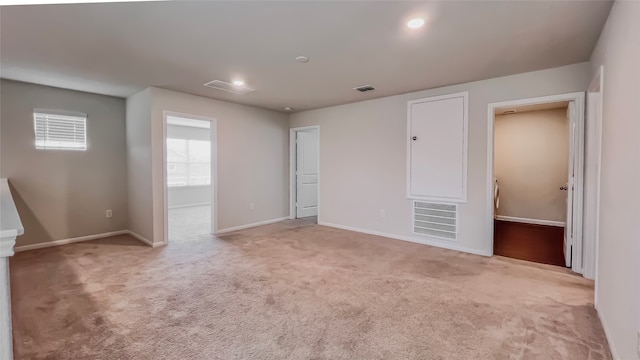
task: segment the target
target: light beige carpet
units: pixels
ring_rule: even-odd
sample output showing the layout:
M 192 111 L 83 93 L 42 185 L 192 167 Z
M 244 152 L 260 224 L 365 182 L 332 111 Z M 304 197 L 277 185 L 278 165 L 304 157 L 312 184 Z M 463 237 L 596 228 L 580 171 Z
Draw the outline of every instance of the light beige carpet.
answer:
M 488 258 L 319 226 L 303 221 L 288 221 L 218 237 L 180 242 L 153 249 L 125 236 L 20 253 L 11 259 L 12 300 L 16 359 L 417 359 L 610 359 L 610 354 L 592 302 L 592 283 L 565 270 L 496 257 Z

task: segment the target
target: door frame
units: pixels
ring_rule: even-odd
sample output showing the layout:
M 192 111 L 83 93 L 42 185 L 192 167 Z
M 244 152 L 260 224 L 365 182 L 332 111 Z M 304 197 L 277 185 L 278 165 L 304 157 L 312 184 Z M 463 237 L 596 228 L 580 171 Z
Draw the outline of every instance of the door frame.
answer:
M 570 93 L 498 102 L 488 104 L 487 156 L 487 217 L 486 221 L 488 242 L 491 246 L 490 252 L 493 257 L 494 245 L 494 151 L 494 132 L 495 110 L 506 107 L 512 107 L 570 101 L 574 101 L 576 106 L 576 138 L 578 151 L 575 155 L 576 167 L 576 177 L 574 187 L 574 196 L 577 196 L 574 220 L 575 232 L 572 247 L 572 271 L 579 273 L 583 272 L 582 266 L 583 260 L 582 254 L 583 242 L 582 230 L 583 210 L 584 150 L 585 92 L 580 92 Z
M 210 158 L 211 182 L 210 186 L 212 187 L 211 196 L 211 225 L 210 234 L 213 235 L 217 232 L 217 214 L 218 210 L 217 201 L 218 197 L 217 164 L 217 120 L 213 118 L 165 110 L 163 113 L 163 136 L 162 153 L 163 159 L 162 163 L 163 181 L 163 229 L 165 242 L 169 243 L 168 230 L 168 222 L 169 218 L 168 211 L 168 193 L 167 168 L 167 133 L 168 117 L 173 116 L 202 121 L 206 121 L 210 122 L 210 132 L 211 154 Z
M 296 159 L 297 150 L 296 143 L 296 138 L 297 132 L 311 130 L 316 130 L 318 137 L 318 149 L 317 153 L 318 175 L 318 189 L 317 193 L 318 199 L 318 204 L 317 208 L 318 212 L 318 223 L 320 220 L 320 212 L 321 208 L 320 203 L 320 180 L 321 176 L 320 155 L 320 125 L 313 125 L 309 126 L 290 128 L 289 145 L 289 187 L 290 209 L 289 219 L 296 219 L 297 184 L 296 171 L 297 166 Z
M 587 95 L 591 93 L 598 93 L 598 99 L 599 107 L 596 111 L 592 111 L 591 104 L 589 104 L 587 96 L 587 122 L 592 115 L 594 120 L 589 122 L 595 125 L 595 140 L 589 148 L 590 152 L 594 154 L 594 158 L 589 160 L 593 161 L 596 168 L 595 188 L 590 190 L 595 191 L 595 209 L 591 209 L 592 219 L 585 219 L 593 221 L 594 225 L 593 237 L 590 239 L 589 246 L 585 248 L 585 263 L 584 276 L 595 280 L 595 293 L 594 304 L 597 305 L 598 301 L 598 280 L 597 276 L 598 270 L 599 246 L 600 210 L 600 206 L 602 155 L 602 135 L 604 84 L 604 66 L 600 66 L 594 75 L 587 91 Z

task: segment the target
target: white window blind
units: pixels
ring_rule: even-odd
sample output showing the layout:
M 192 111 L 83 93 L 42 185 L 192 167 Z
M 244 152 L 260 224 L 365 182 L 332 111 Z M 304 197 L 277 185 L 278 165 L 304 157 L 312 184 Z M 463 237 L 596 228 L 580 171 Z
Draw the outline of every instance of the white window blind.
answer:
M 68 113 L 36 109 L 33 114 L 34 118 L 35 144 L 37 149 L 54 149 L 77 150 L 87 150 L 86 124 L 87 114 L 73 113 Z

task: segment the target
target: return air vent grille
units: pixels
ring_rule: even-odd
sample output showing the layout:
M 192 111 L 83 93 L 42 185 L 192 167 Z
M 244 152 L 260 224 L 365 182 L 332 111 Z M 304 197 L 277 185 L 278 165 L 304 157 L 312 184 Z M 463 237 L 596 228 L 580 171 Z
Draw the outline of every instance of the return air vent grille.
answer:
M 414 234 L 438 237 L 450 240 L 457 240 L 457 205 L 430 203 L 418 201 L 414 201 L 413 222 L 413 230 Z
M 373 86 L 369 85 L 365 85 L 363 86 L 355 87 L 354 89 L 360 92 L 366 92 L 375 90 L 375 88 Z
M 234 85 L 233 84 L 218 80 L 215 80 L 204 84 L 204 86 L 208 87 L 213 89 L 220 90 L 236 94 L 246 94 L 255 90 L 244 85 L 240 86 Z

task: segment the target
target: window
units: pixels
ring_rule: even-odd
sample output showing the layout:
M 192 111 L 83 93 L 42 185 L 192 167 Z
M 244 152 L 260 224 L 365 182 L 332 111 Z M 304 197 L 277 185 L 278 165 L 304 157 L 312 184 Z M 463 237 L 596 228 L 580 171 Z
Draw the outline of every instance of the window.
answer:
M 210 156 L 211 150 L 210 145 L 210 141 L 179 139 L 175 138 L 167 138 L 167 174 L 169 187 L 196 186 L 205 186 L 211 184 L 211 173 Z
M 35 143 L 36 149 L 87 150 L 86 124 L 87 114 L 58 112 L 36 109 L 33 114 L 34 120 Z

